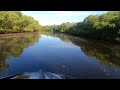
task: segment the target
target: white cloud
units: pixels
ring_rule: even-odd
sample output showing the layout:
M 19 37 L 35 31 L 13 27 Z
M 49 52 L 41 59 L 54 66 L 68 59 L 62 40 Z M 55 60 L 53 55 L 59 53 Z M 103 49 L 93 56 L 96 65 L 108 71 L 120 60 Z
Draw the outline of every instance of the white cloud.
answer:
M 64 21 L 59 20 L 59 21 L 52 18 L 47 17 L 45 18 L 40 17 L 36 19 L 38 20 L 40 25 L 51 25 L 58 24 L 56 25 L 60 24 L 62 24 L 60 23 Z
M 67 18 L 79 16 L 87 16 L 91 14 L 95 14 L 97 13 L 93 13 L 89 11 L 88 12 L 84 11 L 47 11 L 50 13 L 54 14 L 58 17 L 63 17 L 61 18 L 66 17 L 64 18 L 68 17 Z
M 32 14 L 34 12 L 32 11 L 20 11 L 24 14 Z

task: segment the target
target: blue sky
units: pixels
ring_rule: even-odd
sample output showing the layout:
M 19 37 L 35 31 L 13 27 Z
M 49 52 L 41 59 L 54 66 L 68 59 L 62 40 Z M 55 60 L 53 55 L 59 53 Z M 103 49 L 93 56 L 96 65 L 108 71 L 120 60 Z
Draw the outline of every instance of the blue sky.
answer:
M 21 12 L 25 15 L 31 16 L 36 20 L 38 20 L 40 25 L 51 25 L 55 24 L 58 25 L 64 22 L 78 22 L 83 21 L 83 19 L 89 15 L 94 14 L 92 15 L 96 14 L 100 14 L 108 12 L 106 11 L 23 11 Z

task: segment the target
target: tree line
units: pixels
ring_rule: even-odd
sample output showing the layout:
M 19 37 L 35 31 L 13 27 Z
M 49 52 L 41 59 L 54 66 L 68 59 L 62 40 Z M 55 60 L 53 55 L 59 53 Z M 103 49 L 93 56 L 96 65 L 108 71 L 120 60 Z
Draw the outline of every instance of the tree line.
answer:
M 46 26 L 44 30 L 51 31 L 51 30 L 57 32 L 55 31 L 59 32 L 73 35 L 77 36 L 90 38 L 99 40 L 103 40 L 114 41 L 120 42 L 120 11 L 110 11 L 106 13 L 99 15 L 101 14 L 95 15 L 90 15 L 83 20 L 82 22 L 74 23 L 66 22 L 68 23 L 63 23 L 60 25 L 58 25 Z
M 22 12 L 18 11 L 0 11 L 0 33 L 6 33 L 23 32 L 29 32 L 46 31 L 57 32 L 64 33 L 81 37 L 85 37 L 94 39 L 101 40 L 115 41 L 120 42 L 120 11 L 110 11 L 106 13 L 102 14 L 94 15 L 90 15 L 87 17 L 81 22 L 69 22 L 63 23 L 60 25 L 43 26 L 39 25 L 38 21 L 33 18 L 29 16 L 23 15 Z
M 24 32 L 37 31 L 41 30 L 42 26 L 40 26 L 37 20 L 33 20 L 35 19 L 29 16 L 23 15 L 22 12 L 18 11 L 0 11 L 0 33 L 9 33 L 20 32 Z

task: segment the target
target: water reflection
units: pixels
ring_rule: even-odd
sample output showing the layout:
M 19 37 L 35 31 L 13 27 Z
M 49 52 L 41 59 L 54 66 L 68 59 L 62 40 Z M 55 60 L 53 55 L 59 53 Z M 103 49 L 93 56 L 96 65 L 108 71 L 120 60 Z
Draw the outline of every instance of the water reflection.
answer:
M 33 71 L 42 69 L 46 71 L 68 75 L 73 78 L 94 78 L 96 75 L 96 78 L 100 77 L 103 78 L 107 78 L 102 74 L 106 73 L 106 75 L 110 75 L 111 73 L 115 73 L 113 77 L 115 77 L 119 78 L 120 73 L 115 74 L 117 73 L 114 72 L 118 72 L 119 70 L 115 68 L 115 71 L 112 72 L 112 69 L 109 70 L 104 67 L 103 66 L 120 68 L 120 46 L 116 44 L 113 44 L 95 41 L 76 37 L 72 36 L 69 35 L 45 32 L 40 32 L 42 33 L 30 33 L 15 35 L 15 34 L 8 36 L 7 35 L 3 37 L 2 35 L 0 38 L 0 73 L 6 72 L 8 73 L 2 74 L 4 75 L 0 74 L 1 75 L 0 77 L 15 73 Z M 100 63 L 101 64 L 97 64 L 93 62 L 88 62 L 91 60 L 96 61 L 97 59 Z M 10 62 L 6 63 L 8 59 Z M 5 69 L 8 68 L 8 72 Z M 31 46 L 33 47 L 29 48 L 27 48 Z M 30 56 L 28 57 L 26 59 L 26 56 Z M 15 57 L 13 58 L 11 60 L 11 57 Z M 16 57 L 18 58 L 16 60 L 15 56 Z M 36 44 L 34 43 L 39 42 Z M 89 58 L 92 57 L 92 59 Z M 46 37 L 49 36 L 51 37 Z
M 65 42 L 71 42 L 76 45 L 80 47 L 81 49 L 87 56 L 92 57 L 96 57 L 98 61 L 99 59 L 100 63 L 108 66 L 115 66 L 120 67 L 120 45 L 118 44 L 113 44 L 102 42 L 95 41 L 81 38 L 76 37 L 68 35 L 62 34 L 57 34 L 46 32 L 44 32 L 44 34 L 49 36 L 49 35 L 53 37 L 56 37 L 61 39 Z
M 23 34 L 15 35 L 15 34 L 8 36 L 9 35 L 1 36 L 0 39 L 0 73 L 6 68 L 10 67 L 9 66 L 6 62 L 6 60 L 9 60 L 11 56 L 12 57 L 20 57 L 20 56 L 24 49 L 30 47 L 28 46 L 32 46 L 35 42 L 37 42 L 39 38 L 40 37 L 38 33 L 33 33 L 33 34 L 31 33 L 29 34 Z

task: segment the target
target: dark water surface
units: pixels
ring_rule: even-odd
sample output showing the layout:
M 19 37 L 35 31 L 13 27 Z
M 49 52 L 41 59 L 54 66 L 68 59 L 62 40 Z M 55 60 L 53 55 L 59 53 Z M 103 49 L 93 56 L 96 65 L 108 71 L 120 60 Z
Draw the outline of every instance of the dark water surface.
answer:
M 40 34 L 34 33 L 29 33 L 18 35 L 1 36 L 0 39 L 0 78 L 4 77 L 9 75 L 22 73 L 25 72 L 35 72 L 39 70 L 43 70 L 44 71 L 58 74 L 62 74 L 69 77 L 77 79 L 114 79 L 119 78 L 120 80 L 120 45 L 115 44 L 103 43 L 98 42 L 84 39 L 68 35 L 62 34 L 56 34 L 45 32 L 47 33 L 38 33 Z

